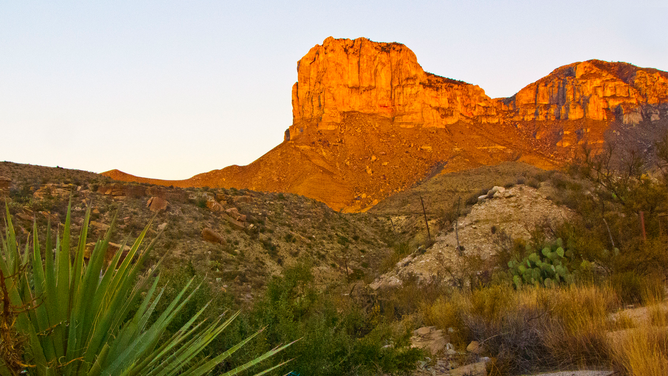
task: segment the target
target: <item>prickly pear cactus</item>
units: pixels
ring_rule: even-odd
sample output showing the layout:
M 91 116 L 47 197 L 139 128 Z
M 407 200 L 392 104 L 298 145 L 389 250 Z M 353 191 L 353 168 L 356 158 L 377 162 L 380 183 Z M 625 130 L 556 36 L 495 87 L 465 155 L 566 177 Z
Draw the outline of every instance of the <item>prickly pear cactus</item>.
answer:
M 565 264 L 568 259 L 572 257 L 572 252 L 564 250 L 562 239 L 558 239 L 552 244 L 547 245 L 539 251 L 534 249 L 527 245 L 527 251 L 531 253 L 522 260 L 512 260 L 507 264 L 513 276 L 513 283 L 518 290 L 524 285 L 542 286 L 550 288 L 562 284 L 569 284 L 573 283 L 573 277 Z

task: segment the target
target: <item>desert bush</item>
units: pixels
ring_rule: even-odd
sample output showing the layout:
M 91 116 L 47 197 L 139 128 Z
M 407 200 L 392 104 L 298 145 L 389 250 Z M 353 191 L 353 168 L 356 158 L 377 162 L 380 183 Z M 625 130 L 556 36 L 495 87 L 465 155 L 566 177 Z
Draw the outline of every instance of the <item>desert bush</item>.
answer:
M 268 284 L 266 296 L 255 305 L 249 317 L 258 326 L 268 326 L 267 330 L 261 334 L 265 347 L 269 349 L 286 342 L 302 338 L 282 354 L 282 359 L 294 359 L 290 366 L 298 374 L 321 375 L 374 375 L 380 373 L 407 372 L 414 369 L 416 361 L 421 358 L 421 352 L 408 346 L 410 334 L 408 328 L 392 325 L 375 311 L 367 313 L 350 300 L 335 300 L 331 295 L 316 291 L 313 287 L 313 277 L 308 266 L 303 264 L 284 269 L 284 277 L 274 277 Z
M 665 293 L 663 288 L 664 284 L 663 277 L 659 275 L 643 275 L 630 270 L 626 272 L 618 273 L 611 275 L 611 284 L 617 294 L 625 304 L 649 304 L 657 300 L 663 301 Z
M 465 298 L 460 294 L 454 294 L 448 300 L 444 297 L 440 297 L 432 304 L 425 304 L 421 307 L 426 324 L 435 326 L 441 329 L 445 332 L 449 334 L 451 342 L 458 348 L 462 348 L 467 345 L 471 337 L 470 333 L 464 322 L 464 318 L 466 313 L 465 305 L 463 299 Z
M 392 252 L 382 260 L 380 267 L 380 272 L 383 273 L 392 270 L 398 262 L 407 256 L 410 252 L 410 248 L 408 242 L 403 242 L 399 243 L 395 243 L 392 247 Z

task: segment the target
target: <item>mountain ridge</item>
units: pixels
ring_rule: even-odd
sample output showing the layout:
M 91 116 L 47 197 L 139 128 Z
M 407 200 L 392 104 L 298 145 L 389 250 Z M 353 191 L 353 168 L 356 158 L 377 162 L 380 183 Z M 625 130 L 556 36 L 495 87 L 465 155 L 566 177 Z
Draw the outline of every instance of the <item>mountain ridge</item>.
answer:
M 523 162 L 542 168 L 553 169 L 569 161 L 584 144 L 600 149 L 619 129 L 668 123 L 668 73 L 652 68 L 640 68 L 627 63 L 613 63 L 595 60 L 574 63 L 557 68 L 548 75 L 526 86 L 512 97 L 491 99 L 479 86 L 425 72 L 410 49 L 402 44 L 373 42 L 365 38 L 351 40 L 330 38 L 312 48 L 297 64 L 298 78 L 292 89 L 293 123 L 286 131 L 283 142 L 247 166 L 232 166 L 196 175 L 189 179 L 176 181 L 140 178 L 114 170 L 102 173 L 114 179 L 183 187 L 202 186 L 288 192 L 299 194 L 322 201 L 334 209 L 353 212 L 367 210 L 389 195 L 409 188 L 435 171 L 446 173 L 509 161 Z

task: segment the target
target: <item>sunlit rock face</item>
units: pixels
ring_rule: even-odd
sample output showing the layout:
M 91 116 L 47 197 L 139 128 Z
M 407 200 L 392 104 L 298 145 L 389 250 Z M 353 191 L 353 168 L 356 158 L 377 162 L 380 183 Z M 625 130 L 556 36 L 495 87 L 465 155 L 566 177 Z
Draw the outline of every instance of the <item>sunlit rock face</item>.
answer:
M 453 172 L 509 161 L 517 161 L 548 169 L 563 166 L 582 148 L 602 149 L 610 138 L 622 143 L 632 143 L 640 150 L 650 150 L 661 130 L 668 127 L 668 73 L 650 68 L 641 68 L 625 63 L 612 63 L 595 60 L 575 63 L 558 68 L 545 77 L 525 87 L 512 97 L 492 99 L 478 86 L 424 72 L 410 48 L 398 43 L 381 43 L 362 38 L 352 40 L 329 38 L 310 50 L 297 64 L 298 80 L 292 88 L 293 124 L 285 131 L 284 142 L 247 166 L 232 166 L 200 174 L 183 181 L 164 181 L 134 177 L 118 171 L 111 171 L 106 174 L 116 179 L 186 187 L 195 186 L 221 187 L 296 193 L 322 201 L 334 209 L 354 212 L 369 209 L 383 199 L 439 172 Z
M 587 119 L 596 120 L 621 120 L 627 124 L 659 118 L 661 113 L 656 106 L 668 101 L 668 74 L 658 70 L 638 67 L 625 63 L 612 63 L 594 60 L 572 64 L 558 68 L 549 75 L 529 85 L 512 97 L 493 100 L 478 86 L 426 73 L 418 63 L 415 54 L 407 47 L 398 43 L 380 43 L 361 38 L 353 40 L 330 38 L 310 50 L 298 63 L 298 82 L 294 84 L 292 92 L 293 114 L 293 126 L 290 133 L 293 137 L 309 125 L 328 130 L 335 129 L 342 120 L 344 113 L 352 111 L 383 116 L 392 119 L 398 127 L 444 127 L 459 121 L 474 121 L 486 123 L 495 123 L 507 121 L 543 121 Z
M 577 120 L 584 118 L 594 120 L 620 120 L 625 124 L 636 124 L 643 120 L 657 121 L 660 117 L 660 109 L 668 100 L 668 73 L 654 69 L 641 68 L 625 63 L 613 63 L 596 60 L 592 60 L 572 64 L 558 68 L 549 75 L 522 89 L 513 97 L 499 100 L 501 110 L 509 119 L 529 121 Z
M 350 39 L 335 39 L 330 37 L 320 45 L 316 45 L 298 62 L 298 82 L 292 87 L 293 125 L 316 124 L 321 129 L 335 129 L 342 120 L 344 113 L 352 111 L 383 116 L 393 120 L 397 126 L 408 127 L 420 126 L 431 127 L 443 127 L 461 120 L 496 114 L 493 101 L 477 86 L 427 73 L 420 66 L 414 53 L 403 44 L 373 42 L 365 38 Z

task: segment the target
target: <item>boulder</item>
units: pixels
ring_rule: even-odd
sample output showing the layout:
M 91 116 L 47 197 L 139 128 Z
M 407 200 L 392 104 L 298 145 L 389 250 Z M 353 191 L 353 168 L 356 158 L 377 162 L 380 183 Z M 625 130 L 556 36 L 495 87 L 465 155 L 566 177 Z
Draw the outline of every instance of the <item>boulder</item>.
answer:
M 2 176 L 0 176 L 0 191 L 5 190 L 9 190 L 12 182 L 10 178 Z
M 236 207 L 233 207 L 225 210 L 226 214 L 232 218 L 236 221 L 241 222 L 246 222 L 246 215 L 241 214 Z
M 109 242 L 107 250 L 105 256 L 105 260 L 104 265 L 108 266 L 115 256 L 121 247 L 121 245 L 113 242 Z M 96 244 L 95 242 L 87 243 L 84 249 L 84 259 L 89 261 Z M 121 255 L 119 259 L 119 264 L 123 262 L 132 248 L 126 244 L 123 248 Z
M 420 348 L 430 352 L 433 356 L 444 351 L 449 343 L 442 331 L 433 326 L 428 327 L 422 327 L 413 331 L 413 335 L 411 338 L 411 347 L 416 348 Z
M 466 349 L 468 353 L 469 352 L 475 354 L 479 354 L 482 352 L 482 348 L 478 341 L 474 341 L 470 342 Z
M 488 363 L 484 361 L 479 362 L 470 364 L 450 370 L 450 376 L 486 376 L 487 374 L 486 367 L 486 363 Z
M 223 237 L 219 234 L 213 230 L 209 228 L 204 228 L 202 231 L 201 235 L 204 240 L 213 243 L 225 245 L 225 241 Z
M 248 195 L 245 195 L 241 196 L 235 196 L 232 200 L 236 203 L 245 202 L 243 203 L 248 203 L 252 202 L 252 196 Z
M 238 220 L 234 218 L 229 215 L 225 214 L 224 213 L 221 217 L 234 227 L 238 229 L 245 229 L 246 227 L 245 223 Z
M 216 212 L 224 211 L 225 210 L 223 206 L 214 199 L 209 199 L 206 201 L 206 205 L 211 211 Z
M 162 198 L 158 197 L 151 197 L 147 202 L 146 207 L 147 207 L 153 212 L 159 212 L 167 209 L 169 202 Z

